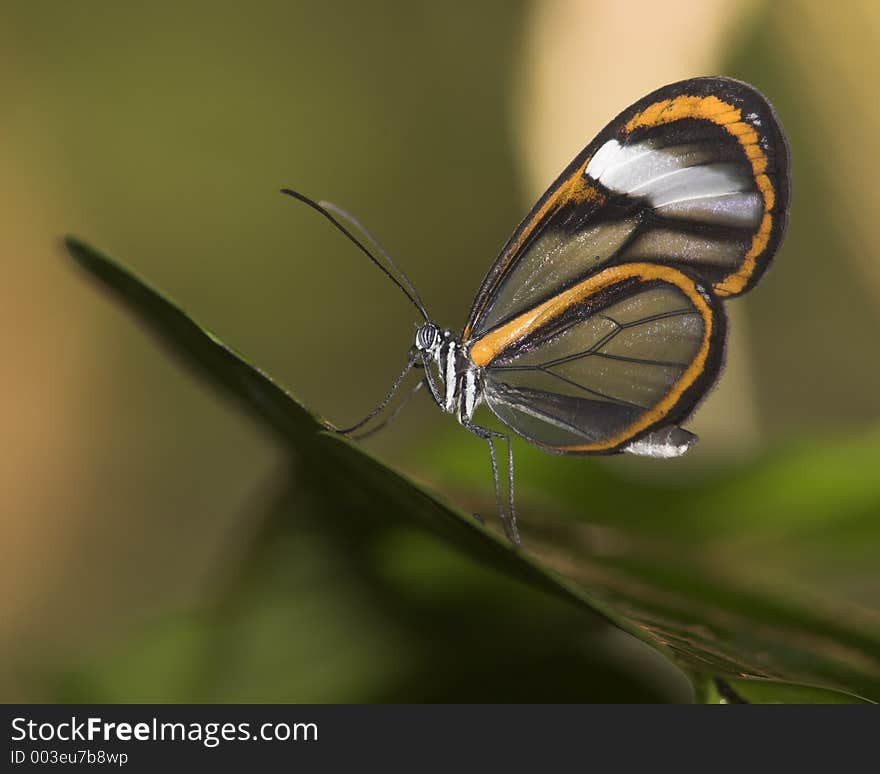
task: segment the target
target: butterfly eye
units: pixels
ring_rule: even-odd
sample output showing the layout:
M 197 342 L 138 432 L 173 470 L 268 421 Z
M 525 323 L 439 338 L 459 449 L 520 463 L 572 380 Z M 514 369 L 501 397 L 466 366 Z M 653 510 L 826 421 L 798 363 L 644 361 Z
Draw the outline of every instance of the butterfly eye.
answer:
M 430 323 L 426 323 L 419 328 L 416 334 L 415 344 L 419 350 L 430 350 L 436 345 L 439 335 L 439 330 L 436 325 Z

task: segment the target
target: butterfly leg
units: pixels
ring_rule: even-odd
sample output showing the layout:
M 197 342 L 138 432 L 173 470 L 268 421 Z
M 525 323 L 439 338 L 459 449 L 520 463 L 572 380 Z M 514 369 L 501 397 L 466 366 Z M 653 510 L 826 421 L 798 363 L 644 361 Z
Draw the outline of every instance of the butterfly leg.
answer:
M 508 484 L 510 524 L 513 537 L 513 542 L 517 545 L 521 545 L 516 516 L 514 493 L 514 465 L 512 445 L 510 436 L 504 436 L 506 441 L 508 461 Z
M 355 434 L 348 434 L 352 440 L 363 440 L 379 432 L 391 424 L 405 408 L 413 397 L 425 384 L 425 380 L 420 380 L 395 408 L 378 423 L 366 431 Z
M 513 491 L 513 455 L 510 437 L 502 433 L 475 425 L 466 420 L 461 422 L 464 427 L 478 437 L 486 441 L 489 448 L 496 502 L 499 519 L 509 540 L 517 546 L 521 545 L 516 519 Z M 495 439 L 505 440 L 507 447 L 508 487 L 508 509 L 506 514 L 503 505 L 501 491 L 499 469 L 495 444 Z
M 416 360 L 416 351 L 411 351 L 406 365 L 399 375 L 386 395 L 379 404 L 360 421 L 346 428 L 338 429 L 334 428 L 334 432 L 343 435 L 349 435 L 364 426 L 385 409 L 392 399 L 408 374 L 415 364 Z M 397 412 L 395 412 L 390 419 L 384 422 L 376 431 L 387 425 L 393 419 Z M 409 398 L 404 401 L 404 405 L 408 402 Z

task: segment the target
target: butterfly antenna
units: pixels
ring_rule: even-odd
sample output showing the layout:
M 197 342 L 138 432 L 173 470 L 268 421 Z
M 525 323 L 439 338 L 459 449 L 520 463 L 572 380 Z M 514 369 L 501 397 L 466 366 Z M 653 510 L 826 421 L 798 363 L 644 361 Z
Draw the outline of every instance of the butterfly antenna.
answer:
M 363 243 L 359 240 L 341 223 L 336 218 L 331 211 L 317 202 L 294 190 L 281 188 L 282 193 L 302 202 L 321 214 L 327 219 L 368 257 L 407 297 L 418 310 L 427 323 L 431 320 L 422 302 L 414 290 L 410 291 L 390 270 L 377 259 Z M 392 260 L 391 265 L 395 266 Z
M 398 265 L 368 229 L 351 214 L 339 206 L 323 199 L 319 204 L 323 207 L 344 220 L 360 232 L 370 244 L 387 262 L 406 286 L 420 306 L 423 306 L 422 300 L 418 292 L 403 270 Z

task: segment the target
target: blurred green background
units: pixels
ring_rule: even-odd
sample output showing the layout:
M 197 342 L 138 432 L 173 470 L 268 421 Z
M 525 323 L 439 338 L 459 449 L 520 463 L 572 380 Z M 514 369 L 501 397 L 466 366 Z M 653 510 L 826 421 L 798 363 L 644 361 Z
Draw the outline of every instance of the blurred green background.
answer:
M 792 144 L 794 195 L 790 232 L 773 268 L 754 293 L 729 305 L 732 329 L 726 374 L 691 424 L 702 442 L 680 462 L 557 460 L 517 447 L 524 540 L 541 510 L 565 509 L 592 523 L 650 525 L 649 532 L 774 590 L 852 618 L 854 629 L 880 631 L 878 460 L 880 288 L 875 144 L 880 118 L 875 94 L 880 11 L 874 3 L 766 2 L 485 2 L 480 4 L 411 2 L 69 4 L 0 2 L 0 188 L 2 224 L 0 466 L 0 685 L 4 700 L 237 700 L 276 701 L 564 700 L 685 701 L 693 695 L 683 675 L 640 642 L 564 603 L 484 567 L 416 528 L 363 529 L 357 508 L 330 514 L 315 501 L 313 481 L 290 487 L 286 453 L 247 418 L 183 371 L 63 259 L 59 237 L 73 231 L 124 260 L 320 414 L 344 425 L 374 406 L 402 365 L 416 322 L 407 300 L 315 213 L 276 193 L 284 185 L 344 205 L 367 225 L 408 273 L 439 323 L 459 328 L 485 271 L 520 218 L 563 166 L 618 111 L 663 82 L 718 72 L 752 81 L 777 107 Z M 464 507 L 487 509 L 491 484 L 483 445 L 421 399 L 368 448 Z M 267 512 L 289 528 L 273 541 L 254 541 Z M 621 494 L 591 506 L 589 483 L 612 480 Z M 703 510 L 684 517 L 677 505 L 698 498 Z M 711 484 L 741 474 L 743 486 Z M 677 494 L 661 509 L 657 498 L 667 489 Z

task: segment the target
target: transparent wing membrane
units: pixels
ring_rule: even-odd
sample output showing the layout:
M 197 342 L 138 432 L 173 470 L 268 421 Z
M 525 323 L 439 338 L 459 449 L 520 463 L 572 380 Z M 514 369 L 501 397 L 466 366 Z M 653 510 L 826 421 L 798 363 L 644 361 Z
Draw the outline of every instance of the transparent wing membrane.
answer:
M 724 344 L 724 317 L 719 303 L 676 269 L 665 268 L 669 281 L 660 279 L 638 280 L 628 277 L 550 313 L 537 316 L 539 321 L 511 342 L 501 341 L 496 355 L 484 367 L 484 395 L 487 405 L 504 423 L 535 444 L 560 451 L 588 453 L 619 450 L 653 428 L 674 423 L 684 417 L 717 376 Z

